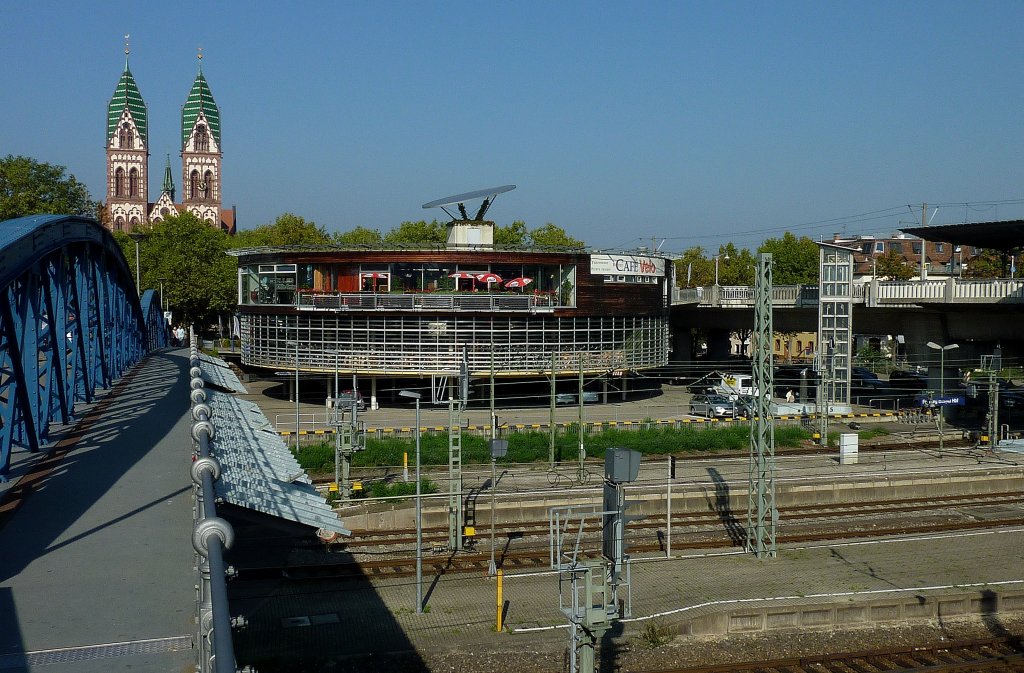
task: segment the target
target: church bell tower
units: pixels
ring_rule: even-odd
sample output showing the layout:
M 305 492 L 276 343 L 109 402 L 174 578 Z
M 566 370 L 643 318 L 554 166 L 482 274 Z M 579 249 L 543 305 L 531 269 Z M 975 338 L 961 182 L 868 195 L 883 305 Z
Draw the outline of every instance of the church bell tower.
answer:
M 147 224 L 148 192 L 148 162 L 149 154 L 147 121 L 148 111 L 128 64 L 129 44 L 126 34 L 125 53 L 125 67 L 108 107 L 106 146 L 107 164 L 107 187 L 106 202 L 109 225 L 113 230 L 130 231 Z
M 221 226 L 221 205 L 222 201 L 221 168 L 222 159 L 220 113 L 202 71 L 202 51 L 199 55 L 199 70 L 182 110 L 182 204 L 186 210 L 216 226 Z

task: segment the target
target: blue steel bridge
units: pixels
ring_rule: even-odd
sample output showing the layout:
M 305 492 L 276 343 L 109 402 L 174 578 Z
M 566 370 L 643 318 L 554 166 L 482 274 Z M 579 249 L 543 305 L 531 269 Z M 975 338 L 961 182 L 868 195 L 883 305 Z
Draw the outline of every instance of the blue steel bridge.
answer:
M 126 260 L 111 234 L 92 219 L 66 215 L 36 215 L 0 222 L 0 430 L 0 482 L 7 479 L 13 450 L 44 451 L 50 438 L 51 425 L 73 422 L 77 405 L 91 402 L 97 389 L 107 389 L 150 352 L 167 345 L 168 336 L 156 293 L 150 289 L 139 295 Z

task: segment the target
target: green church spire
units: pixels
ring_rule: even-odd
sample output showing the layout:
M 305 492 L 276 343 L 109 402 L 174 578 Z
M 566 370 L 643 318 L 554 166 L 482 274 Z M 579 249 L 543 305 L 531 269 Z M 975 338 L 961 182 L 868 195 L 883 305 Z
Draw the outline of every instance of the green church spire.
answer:
M 131 115 L 141 137 L 144 146 L 148 146 L 147 118 L 147 108 L 128 65 L 128 56 L 130 52 L 126 37 L 125 56 L 126 54 L 125 68 L 108 105 L 108 122 L 107 143 L 108 145 L 116 132 L 123 111 L 127 108 Z
M 172 202 L 175 197 L 175 188 L 169 154 L 167 154 L 167 157 L 163 181 L 162 192 L 168 193 Z
M 182 147 L 187 143 L 200 112 L 205 116 L 209 129 L 219 148 L 221 143 L 220 120 L 219 108 L 217 106 L 201 69 L 202 57 L 201 49 L 199 55 L 199 70 L 182 110 Z

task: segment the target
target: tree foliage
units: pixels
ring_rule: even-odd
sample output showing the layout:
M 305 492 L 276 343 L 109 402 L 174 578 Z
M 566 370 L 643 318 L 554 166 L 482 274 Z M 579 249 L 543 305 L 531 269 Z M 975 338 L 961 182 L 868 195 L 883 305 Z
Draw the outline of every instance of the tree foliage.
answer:
M 875 267 L 875 276 L 881 279 L 898 280 L 907 280 L 914 276 L 914 269 L 907 263 L 902 255 L 894 250 L 890 249 L 876 258 Z
M 99 205 L 91 199 L 86 187 L 73 176 L 66 173 L 66 167 L 38 162 L 28 157 L 8 155 L 0 160 L 0 221 L 28 215 L 47 213 L 96 217 Z
M 357 226 L 356 228 L 346 232 L 335 232 L 332 238 L 339 245 L 375 245 L 379 244 L 383 241 L 383 237 L 379 230 L 361 226 Z
M 425 244 L 433 245 L 444 244 L 447 240 L 447 228 L 445 224 L 439 222 L 435 219 L 430 222 L 422 221 L 404 221 L 396 228 L 391 230 L 384 235 L 383 240 L 387 243 Z
M 528 234 L 526 243 L 530 246 L 537 247 L 570 248 L 582 248 L 585 244 L 581 241 L 568 235 L 565 230 L 552 223 L 548 223 L 543 226 L 530 230 Z
M 237 302 L 236 259 L 224 253 L 231 247 L 230 236 L 190 213 L 168 217 L 142 232 L 147 235 L 139 243 L 142 288 L 158 289 L 163 278 L 164 300 L 172 311 L 176 322 L 191 323 L 201 326 L 215 321 L 218 315 L 234 311 Z M 122 248 L 134 275 L 135 269 L 135 241 L 122 232 L 115 232 L 115 238 Z
M 517 220 L 506 226 L 496 225 L 494 229 L 494 241 L 495 245 L 514 247 L 521 247 L 525 245 L 528 234 L 525 222 Z
M 712 285 L 714 280 L 713 262 L 706 257 L 704 249 L 698 245 L 686 250 L 679 259 L 675 260 L 676 270 L 676 277 L 680 287 L 702 287 Z
M 970 278 L 998 278 L 1007 276 L 1006 270 L 1008 261 L 1004 255 L 998 251 L 990 249 L 982 249 L 979 254 L 964 262 L 963 276 Z
M 756 259 L 747 248 L 737 249 L 732 242 L 719 247 L 719 285 L 752 286 L 756 275 Z
M 771 238 L 765 240 L 758 249 L 759 252 L 771 253 L 773 257 L 772 278 L 773 284 L 784 285 L 807 284 L 817 284 L 819 276 L 819 250 L 817 244 L 806 236 L 797 237 L 789 232 L 785 232 L 781 239 Z
M 274 223 L 257 227 L 255 229 L 239 231 L 234 239 L 233 247 L 283 246 L 300 245 L 312 246 L 317 245 L 327 245 L 331 243 L 331 238 L 322 227 L 300 216 L 290 213 L 284 213 L 277 218 Z

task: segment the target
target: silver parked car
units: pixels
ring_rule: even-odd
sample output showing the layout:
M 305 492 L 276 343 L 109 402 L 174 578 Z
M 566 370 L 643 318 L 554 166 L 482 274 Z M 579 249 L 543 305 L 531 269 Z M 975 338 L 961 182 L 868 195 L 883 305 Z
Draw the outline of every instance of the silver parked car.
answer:
M 724 396 L 720 395 L 695 395 L 691 400 L 689 410 L 689 414 L 708 417 L 731 418 L 735 417 L 736 413 L 736 409 L 734 403 Z

